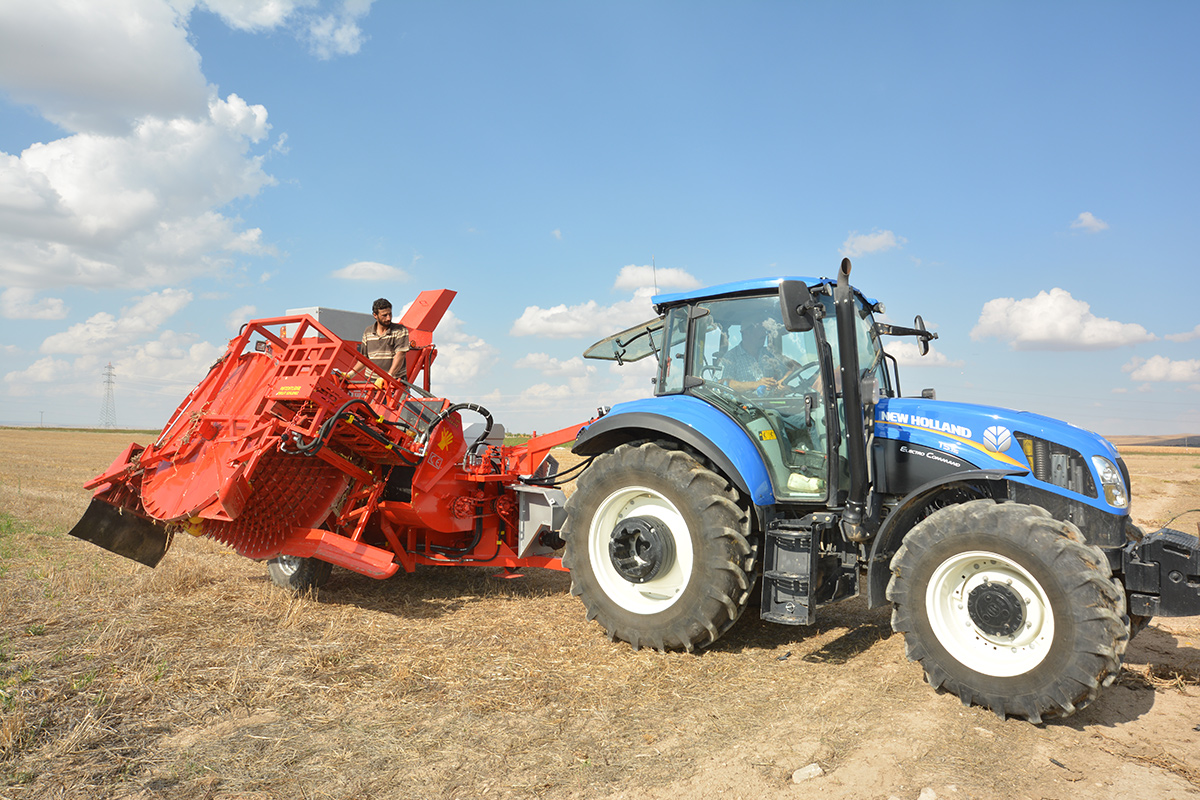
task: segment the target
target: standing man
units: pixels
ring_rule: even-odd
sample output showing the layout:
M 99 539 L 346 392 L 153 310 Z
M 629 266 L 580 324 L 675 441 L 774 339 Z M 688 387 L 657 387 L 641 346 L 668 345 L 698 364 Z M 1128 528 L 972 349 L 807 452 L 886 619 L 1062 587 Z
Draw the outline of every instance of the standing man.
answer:
M 380 298 L 373 302 L 372 313 L 376 322 L 364 331 L 358 351 L 370 360 L 380 372 L 385 372 L 397 379 L 407 380 L 405 355 L 409 348 L 409 330 L 402 325 L 392 322 L 392 305 L 386 298 Z M 355 368 L 350 374 L 356 373 L 359 369 Z

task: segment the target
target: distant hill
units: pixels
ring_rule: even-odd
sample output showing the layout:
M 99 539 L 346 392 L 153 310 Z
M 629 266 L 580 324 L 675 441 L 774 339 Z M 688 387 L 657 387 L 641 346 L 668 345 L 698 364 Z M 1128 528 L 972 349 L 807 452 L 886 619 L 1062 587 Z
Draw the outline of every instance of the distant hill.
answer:
M 1149 446 L 1162 447 L 1200 447 L 1200 434 L 1178 434 L 1176 435 L 1154 436 L 1137 436 L 1133 435 L 1121 436 L 1106 436 L 1107 439 L 1119 448 L 1124 447 Z

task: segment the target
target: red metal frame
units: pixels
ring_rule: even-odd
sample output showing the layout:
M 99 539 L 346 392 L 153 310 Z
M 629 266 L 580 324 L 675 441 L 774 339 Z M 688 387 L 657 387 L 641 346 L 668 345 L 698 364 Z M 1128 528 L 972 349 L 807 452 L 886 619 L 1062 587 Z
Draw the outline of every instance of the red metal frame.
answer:
M 511 568 L 534 566 L 562 570 L 561 561 L 543 546 L 535 555 L 518 556 L 518 501 L 512 485 L 534 473 L 552 448 L 572 441 L 586 422 L 535 438 L 520 446 L 480 445 L 484 452 L 470 453 L 459 415 L 448 400 L 428 396 L 429 369 L 437 353 L 431 335 L 455 295 L 450 290 L 422 292 L 401 320 L 411 331 L 406 382 L 382 375 L 358 351 L 357 343 L 343 341 L 308 316 L 279 317 L 249 322 L 171 418 L 155 442 L 143 449 L 133 444 L 106 471 L 88 483 L 98 499 L 173 526 L 217 539 L 252 559 L 286 555 L 315 557 L 379 579 L 417 566 L 483 564 Z M 361 372 L 370 380 L 347 379 L 350 371 Z M 426 391 L 414 387 L 419 378 Z

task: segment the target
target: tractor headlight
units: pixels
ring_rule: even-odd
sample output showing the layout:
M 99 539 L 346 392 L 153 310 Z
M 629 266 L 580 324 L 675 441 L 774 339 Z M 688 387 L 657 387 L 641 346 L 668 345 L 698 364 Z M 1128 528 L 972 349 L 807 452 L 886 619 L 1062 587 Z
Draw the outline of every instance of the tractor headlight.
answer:
M 1101 456 L 1092 456 L 1092 462 L 1100 479 L 1107 502 L 1111 505 L 1118 508 L 1124 508 L 1128 506 L 1128 497 L 1123 477 L 1121 473 L 1111 461 Z

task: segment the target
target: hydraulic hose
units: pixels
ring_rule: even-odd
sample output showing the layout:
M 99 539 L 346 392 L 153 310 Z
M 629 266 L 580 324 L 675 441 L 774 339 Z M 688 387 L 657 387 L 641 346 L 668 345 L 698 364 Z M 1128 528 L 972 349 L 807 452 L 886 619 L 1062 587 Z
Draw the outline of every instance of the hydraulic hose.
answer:
M 567 477 L 588 467 L 597 456 L 593 456 L 566 470 L 558 472 L 552 475 L 547 475 L 537 479 L 533 477 L 521 480 L 528 485 L 551 487 L 558 486 L 568 482 L 572 479 Z
M 295 449 L 290 451 L 286 446 L 286 437 L 281 444 L 281 451 L 312 457 L 324 446 L 335 425 L 346 415 L 348 421 L 355 419 L 353 414 L 347 413 L 348 409 L 356 405 L 362 405 L 370 412 L 372 419 L 377 417 L 375 410 L 362 398 L 352 398 L 344 403 L 321 425 L 313 439 L 306 442 L 297 434 L 293 434 Z M 393 448 L 393 442 L 375 431 L 360 427 L 360 431 L 388 447 L 395 449 L 403 461 L 411 466 L 417 464 L 415 460 L 411 461 L 405 457 L 402 448 Z M 407 425 L 401 422 L 392 423 L 379 419 L 383 424 Z
M 429 424 L 424 434 L 419 437 L 419 442 L 424 443 L 439 424 L 451 414 L 461 410 L 467 410 L 472 411 L 484 417 L 486 421 L 486 426 L 484 431 L 468 449 L 468 453 L 473 451 L 476 446 L 488 438 L 493 428 L 493 417 L 487 409 L 474 403 L 459 403 L 452 405 L 436 416 Z

